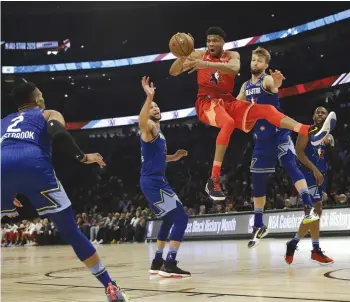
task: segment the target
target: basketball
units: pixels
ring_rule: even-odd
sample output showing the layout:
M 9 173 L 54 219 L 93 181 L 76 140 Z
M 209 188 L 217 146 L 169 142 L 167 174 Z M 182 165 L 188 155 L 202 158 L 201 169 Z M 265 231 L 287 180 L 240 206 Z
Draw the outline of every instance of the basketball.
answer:
M 194 42 L 193 38 L 189 35 L 184 33 L 178 33 L 174 35 L 173 35 L 169 42 L 169 48 L 172 54 L 176 56 L 177 57 L 186 56 L 186 57 L 190 55 L 194 49 Z

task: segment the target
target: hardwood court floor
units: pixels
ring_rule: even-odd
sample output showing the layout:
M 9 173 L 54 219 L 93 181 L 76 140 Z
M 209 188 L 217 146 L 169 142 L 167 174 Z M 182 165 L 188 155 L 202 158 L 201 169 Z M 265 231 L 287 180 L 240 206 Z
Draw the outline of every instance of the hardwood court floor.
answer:
M 133 244 L 96 246 L 111 274 L 126 291 L 132 300 L 138 302 L 163 301 L 170 302 L 189 301 L 206 301 L 219 302 L 224 301 L 243 302 L 313 301 L 317 302 L 332 301 L 350 301 L 350 238 L 321 238 L 321 247 L 336 261 L 332 266 L 322 267 L 310 260 L 311 243 L 309 237 L 300 243 L 293 265 L 289 267 L 284 263 L 285 239 L 264 239 L 256 250 L 247 250 L 247 240 L 192 242 L 185 242 L 179 255 L 180 267 L 192 271 L 193 277 L 184 279 L 165 279 L 157 276 L 149 277 L 148 270 L 155 251 L 154 244 Z M 2 281 L 2 301 L 11 302 L 25 301 L 30 302 L 70 301 L 99 302 L 106 301 L 103 290 L 99 284 L 76 258 L 69 246 L 41 247 L 2 248 Z

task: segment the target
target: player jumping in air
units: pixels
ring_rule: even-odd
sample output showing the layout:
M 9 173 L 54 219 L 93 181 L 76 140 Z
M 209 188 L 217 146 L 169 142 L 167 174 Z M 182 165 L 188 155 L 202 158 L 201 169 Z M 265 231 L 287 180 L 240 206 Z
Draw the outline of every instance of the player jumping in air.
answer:
M 321 144 L 315 147 L 311 144 L 307 137 L 298 136 L 296 147 L 297 156 L 300 162 L 300 168 L 304 175 L 310 192 L 311 198 L 315 206 L 316 211 L 320 217 L 322 213 L 322 197 L 326 187 L 326 175 L 328 168 L 328 159 L 333 156 L 332 162 L 336 162 L 336 154 L 334 157 L 334 150 L 335 146 L 333 137 L 330 133 Z M 298 231 L 293 239 L 287 243 L 287 249 L 285 259 L 288 264 L 292 264 L 294 255 L 298 243 L 309 231 L 311 236 L 313 248 L 311 252 L 311 259 L 316 262 L 322 265 L 333 264 L 333 260 L 325 255 L 320 248 L 319 244 L 320 230 L 320 220 L 307 225 L 301 224 Z M 314 122 L 317 127 L 321 127 L 329 115 L 327 110 L 323 107 L 318 107 L 315 111 L 313 117 Z
M 211 177 L 209 179 L 206 185 L 206 191 L 213 200 L 224 200 L 225 196 L 220 185 L 220 172 L 225 153 L 230 140 L 230 136 L 235 128 L 248 132 L 251 130 L 258 119 L 265 119 L 270 123 L 279 128 L 285 128 L 297 132 L 306 137 L 309 135 L 312 143 L 316 145 L 320 143 L 323 139 L 329 133 L 331 126 L 330 120 L 325 123 L 322 129 L 310 128 L 310 126 L 301 124 L 281 113 L 273 105 L 263 105 L 242 101 L 238 101 L 231 95 L 234 87 L 234 80 L 240 69 L 240 57 L 238 53 L 234 51 L 225 51 L 224 47 L 226 35 L 224 31 L 218 27 L 212 27 L 207 30 L 207 50 L 193 51 L 189 57 L 179 57 L 172 65 L 169 72 L 171 76 L 177 76 L 188 69 L 190 73 L 197 70 L 198 92 L 197 99 L 195 105 L 197 116 L 203 123 L 220 128 L 216 143 L 216 148 Z
M 20 193 L 28 197 L 40 215 L 45 215 L 55 224 L 61 238 L 72 246 L 77 256 L 90 270 L 93 275 L 103 284 L 107 298 L 109 302 L 125 302 L 130 301 L 111 278 L 93 246 L 78 228 L 74 218 L 70 200 L 55 174 L 52 163 L 51 149 L 52 141 L 56 142 L 68 155 L 86 164 L 97 163 L 101 168 L 105 166 L 102 156 L 98 153 L 90 154 L 84 154 L 64 127 L 65 121 L 63 117 L 59 112 L 52 110 L 46 110 L 43 96 L 40 90 L 32 83 L 23 83 L 14 89 L 13 96 L 18 109 L 18 113 L 13 113 L 2 119 L 1 126 L 1 216 L 14 216 L 18 214 L 13 202 L 17 194 Z
M 295 148 L 290 136 L 291 131 L 284 129 L 279 129 L 265 120 L 258 120 L 254 127 L 255 146 L 253 152 L 250 170 L 252 173 L 252 181 L 254 192 L 254 220 L 253 235 L 248 244 L 248 248 L 253 248 L 257 247 L 261 239 L 265 237 L 268 233 L 268 229 L 263 222 L 263 211 L 266 200 L 266 193 L 267 177 L 270 173 L 274 173 L 277 158 L 293 182 L 303 201 L 305 210 L 305 216 L 303 220 L 303 224 L 307 224 L 319 220 L 319 216 L 314 212 L 313 205 L 305 178 L 298 167 L 295 159 L 296 155 Z M 280 106 L 278 90 L 281 86 L 284 78 L 282 74 L 278 71 L 274 72 L 270 71 L 270 75 L 264 73 L 269 66 L 271 55 L 266 49 L 259 47 L 252 52 L 251 65 L 251 71 L 252 75 L 251 79 L 243 84 L 237 99 L 250 101 L 251 103 L 272 105 L 280 111 Z
M 188 221 L 188 217 L 181 202 L 170 186 L 165 176 L 167 162 L 176 161 L 187 155 L 187 151 L 183 150 L 178 150 L 174 155 L 167 155 L 167 147 L 165 138 L 160 129 L 161 114 L 158 105 L 153 101 L 155 90 L 153 83 L 149 84 L 149 78 L 143 77 L 142 82 L 142 86 L 147 96 L 139 116 L 139 125 L 141 132 L 141 159 L 142 165 L 140 181 L 140 186 L 152 209 L 158 218 L 162 218 L 162 223 L 157 238 L 157 250 L 150 269 L 150 274 L 158 274 L 163 277 L 190 277 L 190 273 L 181 269 L 177 265 L 176 257 L 179 248 L 183 240 Z M 170 232 L 170 237 L 169 250 L 165 262 L 163 259 L 163 251 Z

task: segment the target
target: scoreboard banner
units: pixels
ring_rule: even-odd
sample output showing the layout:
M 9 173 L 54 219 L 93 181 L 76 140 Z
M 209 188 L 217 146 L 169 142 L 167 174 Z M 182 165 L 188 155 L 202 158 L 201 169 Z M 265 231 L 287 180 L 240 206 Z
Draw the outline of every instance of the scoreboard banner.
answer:
M 190 217 L 185 234 L 185 239 L 198 238 L 208 239 L 218 237 L 222 237 L 233 236 L 229 238 L 235 239 L 235 235 L 248 235 L 252 233 L 253 229 L 254 217 L 254 213 L 232 213 L 234 214 L 209 215 Z M 294 233 L 298 231 L 301 222 L 305 213 L 301 210 L 294 211 L 270 212 L 264 212 L 264 218 L 270 234 L 277 234 Z M 321 232 L 349 231 L 350 235 L 350 208 L 337 208 L 333 209 L 324 209 L 321 218 Z M 157 239 L 157 236 L 162 220 L 149 220 L 146 227 L 147 232 L 146 237 L 149 241 Z
M 78 62 L 54 64 L 23 66 L 2 66 L 2 74 L 18 74 L 27 73 L 50 72 L 84 70 L 110 68 L 114 68 L 155 62 L 175 59 L 175 56 L 171 53 L 164 53 L 162 54 L 156 54 L 120 59 L 114 59 L 99 61 Z M 319 28 L 350 18 L 350 9 L 297 26 L 272 33 L 251 37 L 225 43 L 224 48 L 226 50 L 240 48 L 248 45 L 259 44 L 285 38 L 296 35 Z

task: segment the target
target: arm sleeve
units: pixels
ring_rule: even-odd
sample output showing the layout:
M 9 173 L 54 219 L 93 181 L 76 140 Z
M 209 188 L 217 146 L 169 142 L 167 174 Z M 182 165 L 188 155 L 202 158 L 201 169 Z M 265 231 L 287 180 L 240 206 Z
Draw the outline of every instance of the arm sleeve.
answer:
M 67 155 L 80 161 L 82 161 L 83 160 L 85 155 L 82 151 L 78 146 L 71 135 L 70 134 L 59 121 L 55 120 L 49 120 L 47 123 L 47 131 L 49 135 L 53 141 L 59 141 L 59 145 L 62 149 Z

